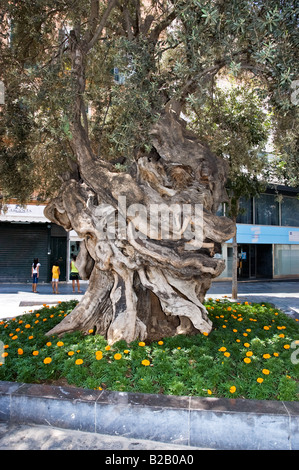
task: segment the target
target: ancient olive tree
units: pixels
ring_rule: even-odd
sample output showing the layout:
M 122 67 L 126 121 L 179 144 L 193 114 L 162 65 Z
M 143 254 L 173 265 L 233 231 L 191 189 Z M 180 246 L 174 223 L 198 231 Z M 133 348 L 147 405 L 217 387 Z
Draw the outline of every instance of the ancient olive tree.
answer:
M 167 335 L 196 332 L 209 333 L 213 327 L 202 301 L 212 281 L 224 268 L 223 260 L 213 256 L 221 251 L 221 244 L 235 234 L 235 225 L 230 219 L 216 216 L 218 205 L 226 199 L 227 162 L 210 151 L 189 128 L 182 112 L 188 114 L 190 99 L 197 100 L 209 91 L 215 76 L 221 72 L 246 73 L 250 77 L 260 77 L 255 83 L 275 101 L 286 95 L 294 75 L 297 14 L 293 2 L 269 1 L 266 9 L 265 2 L 157 0 L 59 1 L 44 0 L 32 3 L 33 13 L 21 2 L 4 2 L 7 26 L 14 24 L 14 36 L 2 46 L 7 58 L 5 70 L 8 102 L 17 102 L 32 119 L 32 127 L 26 139 L 26 154 L 33 181 L 47 192 L 49 188 L 57 190 L 45 210 L 46 217 L 68 230 L 74 229 L 82 239 L 78 261 L 79 274 L 90 282 L 87 291 L 73 312 L 47 334 L 80 330 L 86 333 L 91 327 L 96 333 L 106 336 L 110 343 L 123 339 L 129 342 L 137 338 L 150 340 Z M 10 149 L 16 144 L 15 126 L 7 119 Z M 61 186 L 57 186 L 55 176 L 59 171 Z M 16 88 L 22 98 L 16 98 Z

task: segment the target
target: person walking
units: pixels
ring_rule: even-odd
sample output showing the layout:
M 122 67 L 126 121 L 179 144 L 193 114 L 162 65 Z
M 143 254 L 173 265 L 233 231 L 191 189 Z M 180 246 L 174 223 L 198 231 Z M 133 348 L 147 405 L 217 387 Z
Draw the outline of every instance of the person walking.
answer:
M 39 267 L 41 266 L 37 257 L 33 261 L 31 272 L 32 282 L 32 291 L 35 293 L 37 293 L 37 287 L 39 276 Z
M 79 273 L 78 269 L 75 264 L 76 259 L 76 255 L 72 255 L 72 259 L 70 265 L 70 278 L 72 281 L 73 294 L 75 291 L 75 284 L 77 281 L 77 287 L 78 293 L 81 293 L 79 279 Z
M 52 267 L 52 286 L 53 292 L 54 294 L 58 294 L 58 286 L 60 271 L 59 264 L 56 260 Z

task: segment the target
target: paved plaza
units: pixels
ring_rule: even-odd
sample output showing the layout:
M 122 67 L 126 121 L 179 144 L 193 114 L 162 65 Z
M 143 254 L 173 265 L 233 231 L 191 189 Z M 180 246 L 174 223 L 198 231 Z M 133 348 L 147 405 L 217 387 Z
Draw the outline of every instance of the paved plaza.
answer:
M 72 292 L 72 285 L 69 283 L 60 283 L 59 288 L 60 293 L 57 295 L 52 293 L 52 289 L 51 284 L 38 284 L 38 293 L 32 293 L 31 284 L 0 284 L 0 318 L 11 318 L 29 311 L 40 308 L 43 304 L 52 305 L 56 304 L 60 301 L 66 301 L 74 299 L 80 300 L 88 286 L 88 282 L 81 282 L 81 289 L 82 293 Z M 299 281 L 276 281 L 241 282 L 238 283 L 238 301 L 242 302 L 246 301 L 253 302 L 270 302 L 283 311 L 288 314 L 299 317 Z M 225 296 L 229 299 L 231 296 L 231 282 L 227 281 L 216 281 L 212 285 L 206 297 L 221 298 Z

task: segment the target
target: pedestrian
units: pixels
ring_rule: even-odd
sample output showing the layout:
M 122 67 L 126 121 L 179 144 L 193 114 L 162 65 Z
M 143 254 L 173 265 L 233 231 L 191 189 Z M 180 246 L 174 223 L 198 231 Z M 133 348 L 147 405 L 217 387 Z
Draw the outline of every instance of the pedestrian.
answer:
M 35 258 L 33 261 L 31 272 L 32 282 L 32 291 L 35 293 L 37 293 L 37 286 L 39 275 L 39 268 L 41 265 L 39 262 L 38 258 Z
M 52 267 L 52 286 L 53 292 L 54 294 L 58 294 L 58 286 L 60 271 L 59 264 L 56 260 Z
M 73 292 L 75 292 L 75 284 L 77 281 L 77 287 L 78 293 L 81 293 L 79 279 L 79 273 L 78 269 L 75 264 L 76 259 L 76 255 L 72 255 L 72 259 L 70 265 L 70 279 L 72 280 L 72 284 Z

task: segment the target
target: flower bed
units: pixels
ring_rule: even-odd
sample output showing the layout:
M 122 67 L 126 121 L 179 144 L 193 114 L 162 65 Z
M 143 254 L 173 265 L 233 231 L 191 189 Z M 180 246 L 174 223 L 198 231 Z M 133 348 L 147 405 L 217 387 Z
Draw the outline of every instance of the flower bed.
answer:
M 68 384 L 85 388 L 161 394 L 243 398 L 293 401 L 299 399 L 299 322 L 266 304 L 231 303 L 227 300 L 209 300 L 205 303 L 214 326 L 210 335 L 180 336 L 168 338 L 149 344 L 137 340 L 128 345 L 123 340 L 110 347 L 102 336 L 94 334 L 92 329 L 86 337 L 79 332 L 64 335 L 61 339 L 44 335 L 74 309 L 75 301 L 62 303 L 54 307 L 45 306 L 41 309 L 10 320 L 0 322 L 0 380 L 33 383 L 54 382 L 64 379 Z

